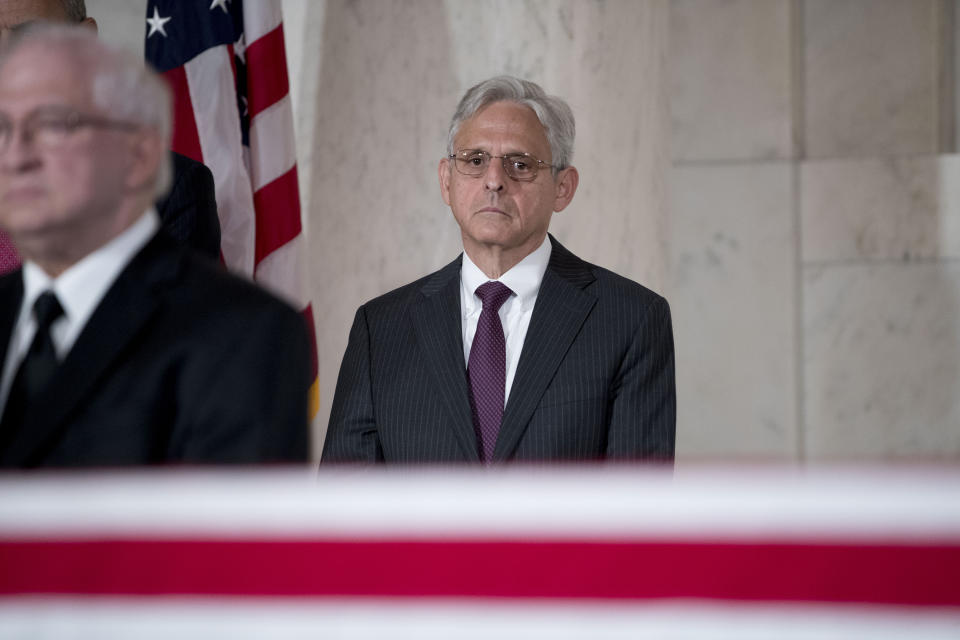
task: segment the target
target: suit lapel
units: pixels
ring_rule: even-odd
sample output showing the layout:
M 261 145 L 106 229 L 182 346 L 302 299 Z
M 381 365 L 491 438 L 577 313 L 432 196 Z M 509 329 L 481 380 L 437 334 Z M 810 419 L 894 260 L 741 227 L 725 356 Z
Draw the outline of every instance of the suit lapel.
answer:
M 0 375 L 2 375 L 2 368 L 5 361 L 15 322 L 19 312 L 23 294 L 23 286 L 22 273 L 19 269 L 0 279 Z
M 33 458 L 62 432 L 69 423 L 68 417 L 81 401 L 90 396 L 119 356 L 138 336 L 155 312 L 161 300 L 156 292 L 168 281 L 173 279 L 179 266 L 175 253 L 168 252 L 167 239 L 163 236 L 155 236 L 134 258 L 118 277 L 95 310 L 35 408 L 25 418 L 31 426 L 21 438 L 11 445 L 9 458 L 30 465 Z
M 434 376 L 439 395 L 452 420 L 451 427 L 468 460 L 479 461 L 477 441 L 472 421 L 463 354 L 463 343 L 460 319 L 460 271 L 461 259 L 458 258 L 429 278 L 421 290 L 422 297 L 411 306 L 411 317 L 419 344 L 430 369 Z
M 595 279 L 589 265 L 572 254 L 550 236 L 553 246 L 549 264 L 539 291 L 504 414 L 493 457 L 497 461 L 508 459 L 516 448 L 542 396 L 580 329 L 596 302 L 596 298 L 583 289 Z

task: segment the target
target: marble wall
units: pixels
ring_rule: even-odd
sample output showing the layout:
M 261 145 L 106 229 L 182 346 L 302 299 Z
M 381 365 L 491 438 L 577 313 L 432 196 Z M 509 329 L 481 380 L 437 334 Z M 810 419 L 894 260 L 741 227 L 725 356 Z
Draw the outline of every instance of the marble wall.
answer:
M 799 401 L 797 259 L 794 168 L 790 160 L 795 156 L 792 71 L 791 4 L 788 0 L 734 0 L 730 1 L 674 0 L 670 8 L 669 80 L 673 168 L 671 173 L 668 287 L 674 312 L 677 350 L 678 416 L 678 458 L 747 458 L 783 460 L 797 457 L 801 432 Z
M 805 460 L 960 458 L 960 220 L 956 206 L 960 188 L 960 159 L 955 155 L 954 0 L 674 0 L 671 4 L 670 83 L 673 154 L 669 288 L 677 314 L 681 457 L 759 456 Z M 731 270 L 733 260 L 749 267 Z
M 799 172 L 803 325 L 805 452 L 813 459 L 960 457 L 960 222 L 957 200 L 960 186 L 960 163 L 953 140 L 955 83 L 944 82 L 953 66 L 955 2 L 939 0 L 849 0 L 838 2 L 806 0 L 804 7 L 805 149 Z
M 146 14 L 146 0 L 86 0 L 87 14 L 97 20 L 100 36 L 112 43 L 123 47 L 137 54 L 142 56 L 144 51 L 145 20 Z
M 812 158 L 933 153 L 938 152 L 939 70 L 941 59 L 940 20 L 944 3 L 940 0 L 804 0 L 798 19 L 802 25 L 803 105 L 804 110 L 803 131 L 805 157 Z
M 791 70 L 790 3 L 786 0 L 672 0 L 670 9 L 669 87 L 673 159 L 679 163 L 714 161 L 790 159 L 794 151 L 791 114 L 792 96 Z
M 458 252 L 459 234 L 437 191 L 436 165 L 444 150 L 446 122 L 462 91 L 484 77 L 503 72 L 527 76 L 570 100 L 578 119 L 577 165 L 583 178 L 575 201 L 552 224 L 556 235 L 578 253 L 665 292 L 674 311 L 679 402 L 678 455 L 681 462 L 705 458 L 800 460 L 960 457 L 960 157 L 957 152 L 958 0 L 551 0 L 464 2 L 453 0 L 283 0 L 311 279 L 321 363 L 321 409 L 316 431 L 320 443 L 352 314 L 362 302 L 444 264 Z M 141 48 L 143 1 L 88 0 L 105 36 Z

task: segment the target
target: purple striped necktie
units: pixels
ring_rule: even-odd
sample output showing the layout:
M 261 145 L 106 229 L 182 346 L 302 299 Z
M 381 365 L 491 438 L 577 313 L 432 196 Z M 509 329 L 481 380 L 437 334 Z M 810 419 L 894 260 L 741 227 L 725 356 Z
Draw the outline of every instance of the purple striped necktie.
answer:
M 505 361 L 505 338 L 498 310 L 514 292 L 500 282 L 490 281 L 476 288 L 476 294 L 483 304 L 470 352 L 467 375 L 470 387 L 472 416 L 478 437 L 480 459 L 487 464 L 491 461 L 501 422 L 504 408 L 506 368 Z
M 20 266 L 20 258 L 11 240 L 4 232 L 0 231 L 0 276 L 15 269 Z

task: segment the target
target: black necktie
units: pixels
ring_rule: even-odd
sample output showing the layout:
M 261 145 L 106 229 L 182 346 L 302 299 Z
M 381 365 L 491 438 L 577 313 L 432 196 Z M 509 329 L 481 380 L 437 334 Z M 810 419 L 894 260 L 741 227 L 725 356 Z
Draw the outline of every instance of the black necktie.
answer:
M 46 291 L 38 297 L 33 306 L 33 313 L 37 323 L 37 329 L 30 347 L 19 368 L 10 388 L 0 428 L 0 441 L 8 442 L 22 425 L 27 410 L 40 394 L 51 378 L 59 362 L 50 335 L 50 326 L 64 312 L 53 291 Z

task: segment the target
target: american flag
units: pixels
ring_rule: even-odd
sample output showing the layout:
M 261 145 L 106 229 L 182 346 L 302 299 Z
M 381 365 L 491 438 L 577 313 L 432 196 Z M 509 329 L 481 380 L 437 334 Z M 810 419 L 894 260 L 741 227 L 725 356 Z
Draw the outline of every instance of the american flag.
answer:
M 311 303 L 304 292 L 301 257 L 305 249 L 301 223 L 292 113 L 287 72 L 280 0 L 150 0 L 147 4 L 145 52 L 147 60 L 168 80 L 174 95 L 173 150 L 206 164 L 214 174 L 221 229 L 221 255 L 230 270 L 250 277 L 302 309 L 313 343 L 313 383 L 310 394 L 310 417 L 316 414 L 318 396 L 316 352 Z
M 960 476 L 956 468 L 763 469 L 660 469 L 626 466 L 503 469 L 498 471 L 432 468 L 396 472 L 322 469 L 319 473 L 260 471 L 204 473 L 160 470 L 126 474 L 0 476 L 0 638 L 231 638 L 283 640 L 314 638 L 522 639 L 821 640 L 956 640 L 960 635 Z

